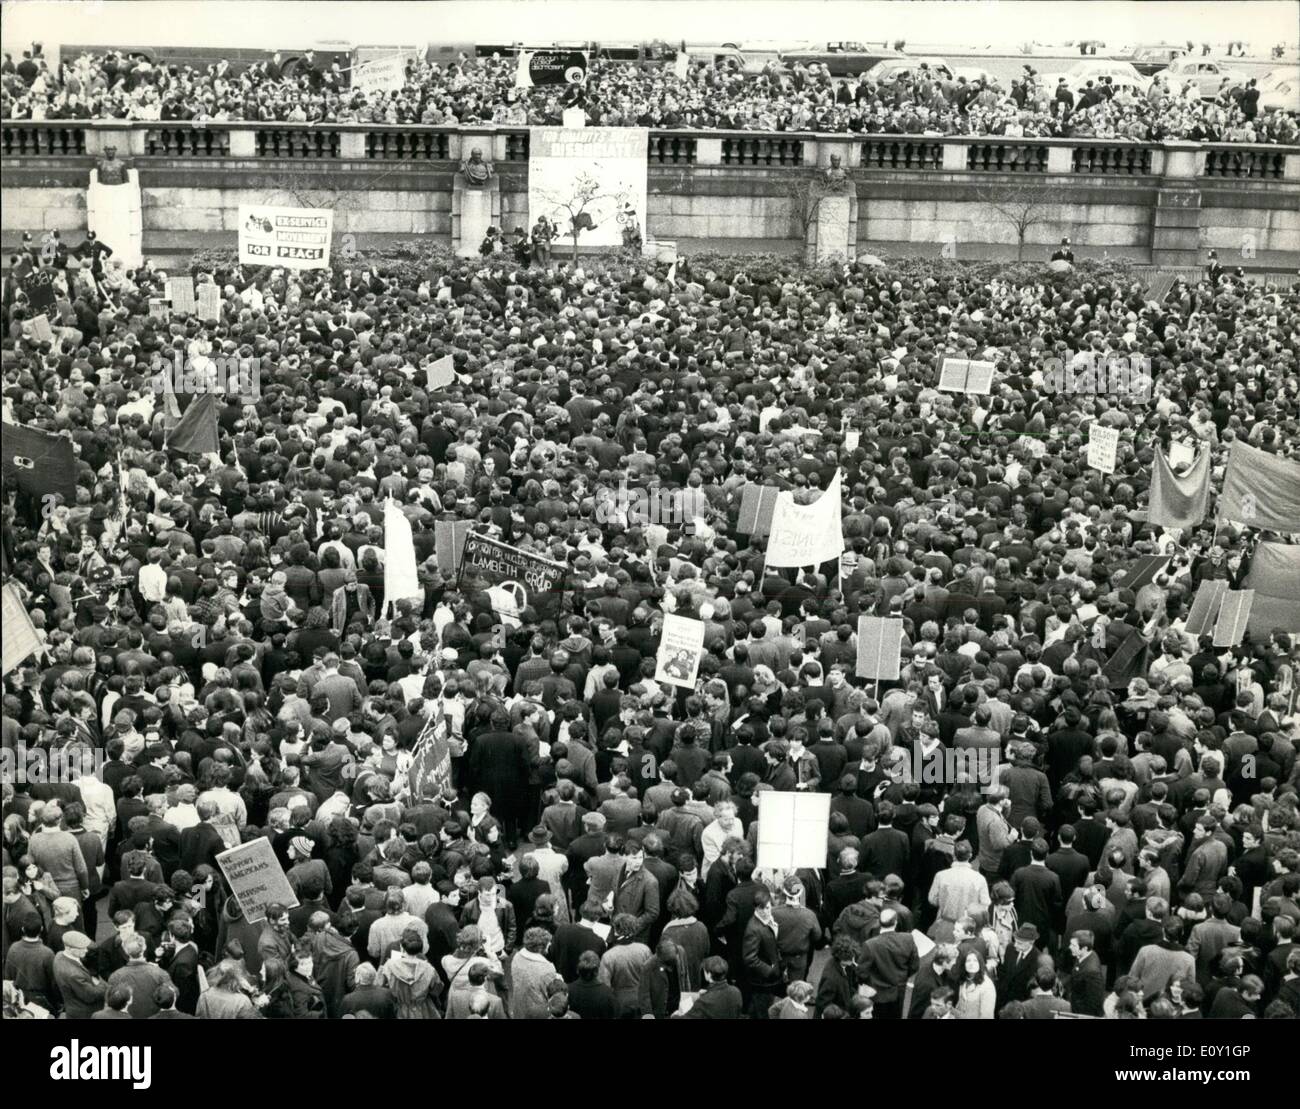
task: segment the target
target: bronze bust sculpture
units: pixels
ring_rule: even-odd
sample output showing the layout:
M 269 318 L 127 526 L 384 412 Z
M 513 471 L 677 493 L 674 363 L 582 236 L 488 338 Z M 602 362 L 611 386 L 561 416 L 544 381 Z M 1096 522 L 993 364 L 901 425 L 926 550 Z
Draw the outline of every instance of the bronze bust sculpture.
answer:
M 471 152 L 470 158 L 461 162 L 460 171 L 464 175 L 466 186 L 474 188 L 482 188 L 487 186 L 494 173 L 493 164 L 483 160 L 481 150 L 475 147 Z
M 98 182 L 102 185 L 123 185 L 129 182 L 128 165 L 117 157 L 117 148 L 113 146 L 106 146 L 103 157 L 98 164 Z

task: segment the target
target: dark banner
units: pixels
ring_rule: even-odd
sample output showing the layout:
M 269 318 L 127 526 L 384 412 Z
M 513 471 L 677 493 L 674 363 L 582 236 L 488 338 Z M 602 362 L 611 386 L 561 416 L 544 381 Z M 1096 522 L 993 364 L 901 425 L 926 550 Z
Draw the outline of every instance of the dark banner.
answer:
M 502 617 L 517 616 L 524 603 L 533 607 L 543 618 L 554 617 L 559 611 L 565 568 L 562 564 L 479 534 L 471 533 L 465 541 L 461 559 L 459 581 L 465 588 L 485 590 L 492 596 L 494 610 Z

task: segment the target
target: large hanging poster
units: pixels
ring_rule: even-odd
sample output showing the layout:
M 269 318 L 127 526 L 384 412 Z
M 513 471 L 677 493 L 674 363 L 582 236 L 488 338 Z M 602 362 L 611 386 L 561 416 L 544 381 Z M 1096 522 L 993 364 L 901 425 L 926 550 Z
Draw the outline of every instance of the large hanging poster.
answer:
M 574 221 L 580 229 L 579 244 L 585 246 L 622 246 L 624 229 L 635 223 L 644 237 L 647 187 L 648 130 L 641 128 L 603 127 L 567 128 L 559 127 L 535 127 L 530 129 L 529 166 L 529 222 L 534 223 L 543 215 L 556 226 L 556 249 L 571 243 Z

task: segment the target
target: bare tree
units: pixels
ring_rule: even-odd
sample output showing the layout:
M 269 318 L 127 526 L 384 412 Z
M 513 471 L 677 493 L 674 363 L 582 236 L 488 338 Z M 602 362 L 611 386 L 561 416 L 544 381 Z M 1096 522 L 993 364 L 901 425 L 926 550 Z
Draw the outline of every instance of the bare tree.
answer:
M 810 232 L 816 221 L 820 202 L 828 194 L 823 175 L 815 167 L 791 176 L 786 181 L 786 194 L 790 201 L 793 216 L 803 241 L 807 244 Z
M 1017 242 L 1017 261 L 1023 261 L 1027 235 L 1033 227 L 1050 222 L 1052 208 L 1059 204 L 1059 196 L 1050 189 L 1040 186 L 1025 184 L 980 189 L 976 197 L 989 211 L 991 218 L 1007 223 L 1015 231 Z
M 267 203 L 292 207 L 330 209 L 336 213 L 362 210 L 361 198 L 365 190 L 373 185 L 373 181 L 362 184 L 349 180 L 343 185 L 331 185 L 324 183 L 329 179 L 306 173 L 288 173 L 280 178 L 279 187 L 268 194 Z M 355 235 L 341 225 L 345 222 L 336 217 L 334 237 L 342 240 L 344 258 L 355 254 Z
M 593 230 L 597 226 L 592 217 L 591 210 L 598 201 L 613 199 L 620 205 L 625 198 L 620 194 L 606 192 L 601 182 L 590 173 L 581 173 L 573 181 L 571 191 L 563 194 L 548 192 L 542 194 L 542 198 L 551 209 L 563 209 L 569 216 L 567 232 L 571 239 L 573 261 L 577 262 L 580 237 L 584 230 Z

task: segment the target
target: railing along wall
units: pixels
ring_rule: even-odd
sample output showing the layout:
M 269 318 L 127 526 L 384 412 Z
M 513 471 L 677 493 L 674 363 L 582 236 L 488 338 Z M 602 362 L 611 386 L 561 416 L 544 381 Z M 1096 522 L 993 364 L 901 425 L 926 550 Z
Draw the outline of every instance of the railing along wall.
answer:
M 689 166 L 776 170 L 828 165 L 835 154 L 846 168 L 872 173 L 949 173 L 1097 177 L 1170 177 L 1168 152 L 1195 153 L 1196 165 L 1173 176 L 1254 181 L 1300 180 L 1300 147 L 1236 144 L 1148 143 L 1121 140 L 1049 139 L 993 136 L 883 135 L 650 130 L 647 157 L 650 166 Z M 201 121 L 30 121 L 0 120 L 0 152 L 6 160 L 100 157 L 107 146 L 116 146 L 124 157 L 198 159 L 407 162 L 448 170 L 477 148 L 491 161 L 526 165 L 529 155 L 528 129 L 490 126 L 394 125 L 358 123 L 321 124 Z

